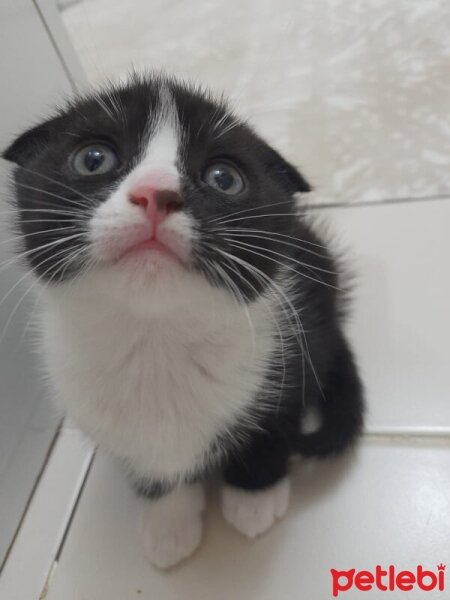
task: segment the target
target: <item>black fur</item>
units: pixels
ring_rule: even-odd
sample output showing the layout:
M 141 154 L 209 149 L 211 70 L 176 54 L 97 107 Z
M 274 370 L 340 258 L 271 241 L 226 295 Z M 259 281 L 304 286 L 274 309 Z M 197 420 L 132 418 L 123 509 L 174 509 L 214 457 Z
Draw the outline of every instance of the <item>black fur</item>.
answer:
M 43 279 L 56 284 L 72 278 L 86 268 L 87 255 L 86 240 L 69 236 L 85 231 L 93 208 L 106 199 L 114 187 L 135 165 L 160 109 L 160 87 L 167 87 L 175 101 L 185 142 L 178 158 L 178 166 L 183 175 L 181 196 L 185 207 L 201 225 L 190 268 L 202 271 L 212 284 L 227 287 L 221 272 L 225 272 L 240 292 L 239 301 L 251 302 L 279 277 L 283 264 L 286 277 L 292 278 L 292 307 L 305 329 L 299 339 L 293 341 L 286 360 L 285 385 L 281 368 L 272 368 L 267 376 L 267 387 L 279 390 L 276 407 L 258 418 L 261 431 L 238 445 L 239 427 L 219 441 L 228 443 L 229 451 L 223 465 L 225 477 L 230 483 L 248 489 L 267 487 L 285 474 L 289 456 L 294 453 L 320 457 L 341 452 L 354 442 L 362 427 L 363 415 L 362 388 L 353 357 L 341 328 L 339 280 L 335 272 L 337 267 L 324 242 L 299 215 L 294 194 L 308 192 L 311 188 L 299 172 L 256 135 L 254 131 L 206 93 L 167 78 L 134 76 L 128 84 L 110 87 L 106 92 L 76 99 L 51 119 L 22 135 L 4 153 L 3 157 L 20 165 L 15 174 L 17 218 L 30 267 Z M 77 175 L 70 166 L 70 158 L 76 149 L 92 140 L 102 141 L 116 149 L 120 162 L 119 168 L 109 173 L 89 178 Z M 205 185 L 201 178 L 205 168 L 216 158 L 234 161 L 245 175 L 246 189 L 236 198 L 231 199 Z M 319 407 L 323 422 L 320 431 L 308 435 L 299 433 L 299 423 L 307 406 Z M 243 211 L 230 219 L 225 236 L 214 219 L 232 215 L 238 211 Z M 75 259 L 61 267 L 61 258 L 66 250 L 81 250 Z M 141 493 L 159 496 L 165 485 L 149 488 L 143 483 Z M 205 268 L 204 258 L 222 268 L 212 272 Z M 291 329 L 297 330 L 296 316 L 291 314 Z M 227 261 L 221 251 L 232 255 L 238 262 Z M 47 245 L 56 240 L 61 241 L 57 246 Z

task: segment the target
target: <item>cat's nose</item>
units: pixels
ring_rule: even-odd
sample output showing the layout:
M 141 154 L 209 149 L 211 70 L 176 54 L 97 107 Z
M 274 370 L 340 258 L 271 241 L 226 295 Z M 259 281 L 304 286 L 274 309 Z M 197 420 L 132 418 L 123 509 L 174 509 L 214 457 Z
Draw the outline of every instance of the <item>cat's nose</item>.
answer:
M 145 211 L 151 220 L 159 222 L 172 213 L 182 208 L 182 201 L 180 195 L 176 191 L 165 189 L 157 189 L 147 186 L 143 186 L 133 189 L 129 197 L 131 203 L 142 207 Z

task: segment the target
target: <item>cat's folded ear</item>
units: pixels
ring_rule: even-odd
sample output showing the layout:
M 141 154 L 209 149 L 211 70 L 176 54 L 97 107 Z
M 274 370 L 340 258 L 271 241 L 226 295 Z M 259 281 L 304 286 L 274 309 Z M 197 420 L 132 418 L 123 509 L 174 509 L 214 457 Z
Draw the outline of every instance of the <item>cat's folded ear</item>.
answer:
M 15 163 L 21 166 L 25 166 L 49 144 L 51 137 L 51 131 L 50 122 L 46 122 L 30 129 L 18 137 L 7 149 L 3 151 L 1 155 L 4 159 Z
M 300 192 L 308 192 L 312 191 L 312 187 L 294 166 L 287 161 L 276 151 L 271 147 L 267 146 L 267 155 L 266 164 L 267 172 L 278 181 L 288 192 L 292 194 Z

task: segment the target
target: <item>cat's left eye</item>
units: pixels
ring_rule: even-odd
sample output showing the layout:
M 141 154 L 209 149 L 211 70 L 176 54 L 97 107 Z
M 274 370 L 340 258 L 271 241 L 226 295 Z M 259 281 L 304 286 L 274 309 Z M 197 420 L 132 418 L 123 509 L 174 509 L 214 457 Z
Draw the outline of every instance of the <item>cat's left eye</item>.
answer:
M 203 181 L 212 188 L 227 195 L 236 195 L 240 193 L 245 189 L 245 185 L 243 176 L 236 166 L 232 165 L 227 162 L 218 162 L 209 166 L 204 172 L 202 176 Z
M 119 167 L 119 160 L 115 151 L 108 145 L 101 143 L 93 143 L 82 148 L 76 151 L 71 160 L 71 165 L 74 171 L 81 175 L 98 175 L 107 173 Z

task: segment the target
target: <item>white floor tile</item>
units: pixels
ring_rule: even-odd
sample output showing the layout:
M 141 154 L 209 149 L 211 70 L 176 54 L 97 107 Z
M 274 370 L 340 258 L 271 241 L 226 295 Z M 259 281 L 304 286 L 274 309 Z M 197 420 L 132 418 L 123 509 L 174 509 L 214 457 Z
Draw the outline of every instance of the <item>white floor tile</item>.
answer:
M 348 264 L 356 274 L 349 327 L 366 386 L 369 409 L 367 422 L 370 429 L 397 429 L 421 431 L 450 432 L 450 394 L 448 364 L 449 360 L 450 320 L 448 314 L 450 303 L 450 281 L 448 275 L 450 204 L 447 200 L 389 206 L 380 206 L 322 211 L 332 230 L 338 232 L 337 241 L 350 248 Z
M 312 180 L 323 198 L 339 200 L 425 194 L 450 190 L 450 128 L 448 122 L 450 83 L 448 75 L 448 29 L 450 6 L 449 0 L 366 0 L 362 3 L 339 0 L 246 0 L 170 0 L 82 0 L 63 11 L 63 18 L 88 76 L 94 82 L 125 75 L 133 64 L 138 69 L 162 69 L 198 81 L 230 96 L 237 107 Z
M 290 600 L 297 598 L 316 600 L 332 599 L 330 569 L 374 569 L 377 564 L 412 570 L 418 565 L 434 570 L 439 562 L 450 564 L 450 447 L 365 443 L 355 457 L 322 464 L 305 463 L 296 465 L 292 503 L 285 519 L 268 534 L 253 542 L 244 539 L 225 525 L 215 506 L 208 511 L 205 540 L 199 551 L 185 564 L 167 573 L 158 572 L 146 562 L 141 552 L 135 531 L 138 503 L 118 469 L 109 458 L 98 456 L 81 501 L 48 593 L 47 600 L 131 600 L 135 598 L 166 600 Z M 386 598 L 398 599 L 443 598 L 442 593 L 392 592 Z M 362 598 L 361 592 L 348 592 L 339 596 L 345 599 Z M 363 597 L 380 598 L 380 592 L 376 590 Z
M 14 544 L 2 570 L 0 580 L 0 600 L 35 600 L 42 598 L 41 593 L 53 564 L 54 559 L 65 533 L 75 504 L 92 460 L 93 446 L 77 431 L 64 426 L 59 435 L 15 540 Z

